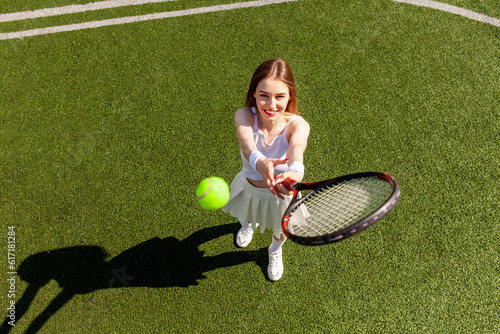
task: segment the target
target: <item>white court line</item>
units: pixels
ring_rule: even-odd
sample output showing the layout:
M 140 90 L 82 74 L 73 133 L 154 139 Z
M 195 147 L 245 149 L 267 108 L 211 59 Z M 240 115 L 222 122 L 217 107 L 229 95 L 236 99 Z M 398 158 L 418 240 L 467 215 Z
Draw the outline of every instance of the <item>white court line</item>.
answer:
M 500 19 L 495 18 L 469 10 L 462 8 L 439 2 L 430 0 L 393 0 L 393 1 L 402 3 L 406 3 L 418 6 L 421 6 L 439 10 L 458 15 L 471 19 L 490 24 L 496 26 L 500 27 Z
M 0 22 L 8 22 L 20 20 L 46 17 L 67 14 L 78 13 L 97 10 L 144 4 L 173 1 L 177 0 L 109 0 L 105 1 L 101 1 L 80 5 L 72 5 L 28 11 L 0 14 Z
M 222 11 L 243 8 L 256 7 L 274 4 L 296 1 L 298 0 L 259 0 L 255 1 L 240 2 L 224 5 L 219 5 L 208 7 L 202 7 L 183 10 L 150 14 L 97 21 L 88 22 L 76 24 L 58 26 L 22 31 L 6 33 L 0 33 L 0 40 L 5 40 L 21 38 L 42 35 L 71 31 L 94 28 L 131 23 L 175 17 L 206 13 Z

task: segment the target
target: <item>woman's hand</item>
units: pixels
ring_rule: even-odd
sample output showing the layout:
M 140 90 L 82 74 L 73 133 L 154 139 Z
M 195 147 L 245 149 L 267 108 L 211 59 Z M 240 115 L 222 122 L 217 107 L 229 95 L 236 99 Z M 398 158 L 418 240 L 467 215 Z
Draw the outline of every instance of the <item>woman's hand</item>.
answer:
M 290 172 L 286 172 L 276 175 L 275 182 L 275 186 L 279 193 L 283 195 L 293 195 L 293 190 L 289 187 L 295 183 L 300 182 L 302 176 L 300 172 L 296 172 L 292 171 Z
M 289 159 L 279 159 L 265 158 L 261 158 L 257 160 L 257 170 L 261 173 L 262 177 L 268 188 L 274 196 L 278 198 L 283 200 L 285 198 L 281 195 L 289 193 L 282 193 L 277 187 L 276 181 L 274 177 L 274 171 L 276 167 L 281 164 L 286 164 Z M 279 185 L 283 188 L 283 185 Z

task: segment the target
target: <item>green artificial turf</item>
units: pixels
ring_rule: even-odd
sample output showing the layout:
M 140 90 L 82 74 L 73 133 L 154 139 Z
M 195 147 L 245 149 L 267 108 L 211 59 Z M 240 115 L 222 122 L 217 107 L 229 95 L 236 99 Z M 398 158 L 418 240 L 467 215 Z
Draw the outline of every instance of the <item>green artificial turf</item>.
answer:
M 16 226 L 16 299 L 19 317 L 11 333 L 24 333 L 62 292 L 72 294 L 63 305 L 53 304 L 54 315 L 38 318 L 41 333 L 493 333 L 500 332 L 499 180 L 500 143 L 500 57 L 499 28 L 436 10 L 383 0 L 363 1 L 300 0 L 288 3 L 4 41 L 0 41 L 0 202 L 5 251 L 9 226 Z M 230 182 L 242 167 L 233 122 L 234 111 L 243 105 L 250 77 L 260 62 L 273 57 L 286 57 L 295 73 L 301 114 L 311 124 L 311 135 L 305 157 L 306 180 L 311 181 L 362 171 L 381 171 L 395 176 L 402 188 L 401 202 L 384 220 L 359 235 L 333 245 L 310 248 L 287 242 L 284 246 L 285 273 L 278 283 L 266 279 L 267 249 L 272 233 L 257 234 L 247 250 L 235 248 L 233 240 L 239 224 L 226 213 L 202 211 L 195 199 L 195 187 L 204 178 L 215 174 Z M 4 24 L 1 32 L 235 2 L 231 1 L 181 1 Z M 452 0 L 451 4 L 498 17 L 495 0 L 478 3 Z M 2 319 L 7 313 L 7 251 L 2 261 Z M 65 5 L 70 3 L 46 1 L 35 8 Z M 201 263 L 209 258 L 211 270 L 202 273 Z M 24 7 L 10 4 L 9 11 L 33 9 Z M 125 276 L 135 267 L 135 278 Z

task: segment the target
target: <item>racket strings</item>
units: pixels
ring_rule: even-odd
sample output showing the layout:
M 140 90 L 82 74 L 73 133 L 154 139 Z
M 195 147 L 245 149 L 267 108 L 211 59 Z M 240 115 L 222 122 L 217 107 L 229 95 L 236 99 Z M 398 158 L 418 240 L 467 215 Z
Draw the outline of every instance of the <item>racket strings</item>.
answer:
M 359 221 L 375 211 L 386 202 L 392 193 L 393 189 L 391 185 L 385 181 L 377 177 L 366 177 L 347 181 L 327 188 L 312 196 L 302 203 L 305 207 L 308 213 L 305 219 L 293 219 L 293 213 L 290 222 L 293 229 L 293 233 L 298 236 L 317 236 L 329 234 L 339 231 Z

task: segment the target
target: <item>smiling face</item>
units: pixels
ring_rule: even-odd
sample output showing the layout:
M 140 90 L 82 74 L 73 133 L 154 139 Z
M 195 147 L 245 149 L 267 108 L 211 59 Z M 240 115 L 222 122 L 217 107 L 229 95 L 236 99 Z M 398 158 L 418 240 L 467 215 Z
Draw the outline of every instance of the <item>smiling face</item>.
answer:
M 258 84 L 254 94 L 257 108 L 262 116 L 266 119 L 274 120 L 283 115 L 287 108 L 288 103 L 290 100 L 290 95 L 288 87 L 283 81 L 272 77 L 268 77 L 261 80 Z
M 299 115 L 297 103 L 296 87 L 293 75 L 289 65 L 284 59 L 278 58 L 276 59 L 268 60 L 259 65 L 259 66 L 255 71 L 251 79 L 245 102 L 245 106 L 250 108 L 255 107 L 261 111 L 261 107 L 258 106 L 256 98 L 263 94 L 259 94 L 260 90 L 259 84 L 262 85 L 276 80 L 288 87 L 281 92 L 288 94 L 287 103 L 285 107 L 287 112 Z M 264 91 L 264 93 L 272 93 L 268 91 Z

